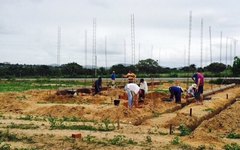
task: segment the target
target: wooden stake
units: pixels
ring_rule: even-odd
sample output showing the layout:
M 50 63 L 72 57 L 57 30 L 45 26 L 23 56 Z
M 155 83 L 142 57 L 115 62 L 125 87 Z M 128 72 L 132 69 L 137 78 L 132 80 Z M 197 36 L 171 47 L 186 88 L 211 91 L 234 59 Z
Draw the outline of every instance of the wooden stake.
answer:
M 228 99 L 228 94 L 226 94 L 226 99 Z
M 170 129 L 169 134 L 171 135 L 173 133 L 172 128 L 173 130 L 172 125 L 171 123 L 170 125 Z
M 192 108 L 190 108 L 190 116 L 192 116 Z

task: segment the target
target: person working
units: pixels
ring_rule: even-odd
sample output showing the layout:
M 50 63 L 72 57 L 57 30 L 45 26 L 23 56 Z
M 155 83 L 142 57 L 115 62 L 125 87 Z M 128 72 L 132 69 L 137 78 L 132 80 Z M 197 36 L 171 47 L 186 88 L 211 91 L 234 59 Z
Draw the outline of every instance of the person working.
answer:
M 97 79 L 94 83 L 95 93 L 94 95 L 99 94 L 101 92 L 102 86 L 102 78 L 100 77 L 99 76 L 98 81 Z
M 193 82 L 194 81 L 197 86 L 197 89 L 196 94 L 200 96 L 199 100 L 200 100 L 200 103 L 201 104 L 203 104 L 203 94 L 204 80 L 204 75 L 202 74 L 202 70 L 201 68 L 197 70 L 197 74 L 196 72 L 192 77 Z M 199 102 L 199 101 L 197 101 L 198 104 Z
M 140 86 L 141 94 L 139 96 L 140 101 L 138 102 L 143 102 L 145 98 L 146 93 L 147 95 L 148 90 L 148 86 L 146 81 L 143 80 L 145 79 L 140 79 Z
M 141 93 L 140 88 L 137 84 L 133 83 L 128 83 L 124 88 L 124 89 L 127 93 L 128 97 L 128 108 L 131 109 L 132 109 L 134 101 L 135 101 L 137 107 L 138 105 L 138 100 L 140 91 Z
M 114 70 L 111 75 L 112 84 L 111 82 L 113 88 L 115 85 L 115 83 L 116 75 Z
M 196 84 L 192 84 L 188 89 L 187 92 L 186 99 L 188 102 L 188 98 L 193 97 L 195 97 L 196 100 L 200 98 L 199 97 L 197 94 L 197 85 Z
M 123 75 L 124 78 L 128 78 L 128 83 L 134 83 L 136 78 L 136 76 L 130 69 L 128 73 L 129 74 Z
M 183 91 L 181 87 L 179 86 L 171 86 L 170 88 L 169 86 L 169 91 L 171 95 L 170 94 L 170 98 L 172 101 L 175 96 L 175 102 L 177 103 L 181 103 L 181 95 Z

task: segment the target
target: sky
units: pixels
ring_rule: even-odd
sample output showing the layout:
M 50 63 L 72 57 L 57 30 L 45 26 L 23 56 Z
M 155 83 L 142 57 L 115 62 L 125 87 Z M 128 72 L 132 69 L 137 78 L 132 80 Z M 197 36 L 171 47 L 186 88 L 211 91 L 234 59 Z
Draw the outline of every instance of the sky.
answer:
M 131 29 L 131 15 L 134 14 L 135 44 L 135 63 L 141 60 L 150 58 L 157 61 L 160 66 L 171 67 L 180 67 L 188 64 L 195 64 L 200 68 L 202 62 L 202 66 L 206 66 L 211 62 L 219 62 L 231 64 L 233 59 L 234 55 L 240 56 L 239 46 L 240 32 L 240 17 L 239 0 L 137 0 L 0 0 L 0 63 L 7 62 L 14 64 L 44 64 L 48 65 L 57 64 L 58 28 L 61 27 L 60 58 L 60 64 L 75 62 L 83 66 L 95 64 L 95 58 L 93 61 L 93 20 L 96 19 L 96 63 L 98 67 L 109 67 L 116 64 L 130 64 L 134 61 L 132 56 Z M 203 29 L 201 34 L 201 18 L 203 21 Z M 192 14 L 192 19 L 190 27 L 190 11 Z M 202 56 L 201 53 L 201 36 L 202 34 Z M 191 39 L 189 34 L 191 30 Z M 123 53 L 126 49 L 126 55 Z

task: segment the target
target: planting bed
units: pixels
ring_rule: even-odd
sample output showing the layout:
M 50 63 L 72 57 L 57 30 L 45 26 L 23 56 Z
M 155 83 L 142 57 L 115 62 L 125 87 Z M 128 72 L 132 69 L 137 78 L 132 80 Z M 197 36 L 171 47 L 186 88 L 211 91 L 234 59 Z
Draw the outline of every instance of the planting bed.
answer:
M 160 83 L 160 85 L 149 86 L 149 92 L 143 104 L 130 110 L 127 107 L 127 100 L 122 96 L 124 92 L 123 88 L 111 89 L 102 92 L 101 95 L 80 94 L 72 97 L 65 95 L 57 95 L 56 91 L 50 90 L 29 91 L 18 93 L 11 92 L 7 93 L 0 93 L 0 121 L 1 147 L 5 146 L 19 149 L 23 148 L 30 149 L 197 149 L 201 148 L 210 149 L 222 149 L 227 146 L 237 147 L 240 143 L 238 137 L 240 133 L 240 118 L 239 114 L 240 102 L 235 100 L 240 96 L 240 88 L 236 86 L 232 88 L 215 93 L 209 96 L 212 100 L 205 100 L 202 106 L 193 102 L 187 105 L 183 95 L 182 103 L 186 103 L 185 105 L 177 104 L 173 102 L 167 102 L 163 100 L 169 97 L 168 91 L 168 87 L 176 83 Z M 213 85 L 205 84 L 205 90 L 210 91 L 219 87 L 219 85 Z M 113 104 L 116 99 L 121 100 L 118 107 Z M 185 83 L 177 83 L 185 88 Z M 190 117 L 190 108 L 193 114 Z M 171 126 L 173 132 L 169 132 Z

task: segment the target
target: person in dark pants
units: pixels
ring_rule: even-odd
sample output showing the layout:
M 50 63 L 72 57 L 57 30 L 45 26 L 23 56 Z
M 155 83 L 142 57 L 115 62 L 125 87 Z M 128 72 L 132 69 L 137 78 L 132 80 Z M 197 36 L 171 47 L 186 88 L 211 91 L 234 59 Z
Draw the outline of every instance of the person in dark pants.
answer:
M 171 86 L 170 88 L 169 86 L 169 91 L 171 95 L 170 94 L 170 98 L 172 101 L 175 96 L 175 102 L 177 103 L 181 103 L 181 95 L 183 91 L 181 87 L 179 86 Z
M 197 88 L 196 95 L 200 98 L 196 99 L 197 101 L 197 103 L 203 104 L 203 91 L 204 87 L 203 89 L 204 85 L 204 76 L 202 72 L 203 71 L 200 67 L 197 71 L 197 73 L 196 73 L 192 76 L 192 80 L 194 81 L 197 86 Z
M 99 76 L 98 80 L 96 80 L 94 84 L 95 90 L 95 94 L 93 95 L 95 95 L 101 92 L 102 86 L 102 78 L 100 77 Z

